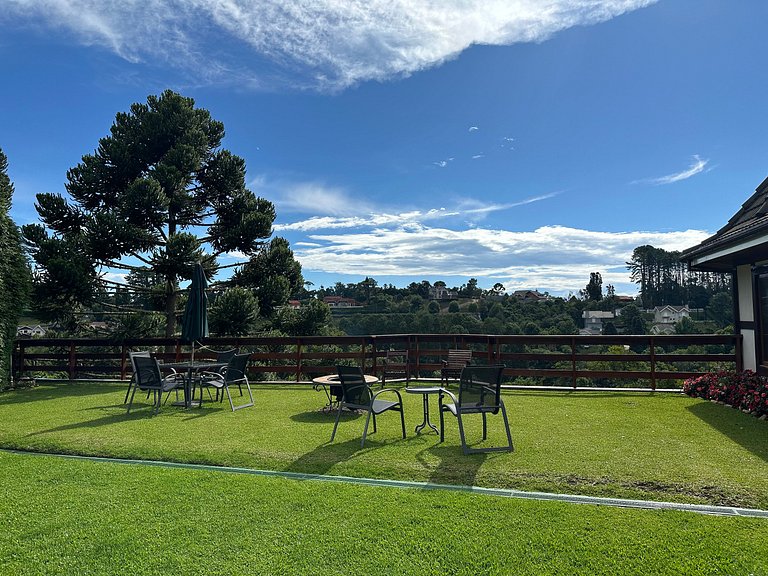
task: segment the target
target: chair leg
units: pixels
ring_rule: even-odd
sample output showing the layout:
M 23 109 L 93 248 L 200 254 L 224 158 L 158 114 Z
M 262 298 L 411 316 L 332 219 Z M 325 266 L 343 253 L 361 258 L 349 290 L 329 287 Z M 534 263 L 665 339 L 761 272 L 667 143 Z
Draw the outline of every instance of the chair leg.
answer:
M 225 381 L 224 385 L 224 389 L 228 398 L 230 405 L 232 412 L 233 410 L 234 413 L 235 409 L 229 388 Z M 222 396 L 223 398 L 223 394 L 222 392 Z
M 129 414 L 136 391 L 136 387 L 134 385 L 133 390 L 133 391 L 131 395 L 127 410 L 127 414 Z
M 444 440 L 444 412 L 442 400 L 442 396 L 441 395 L 439 405 L 440 427 L 440 442 L 442 443 Z
M 461 413 L 457 408 L 457 415 L 460 437 L 464 454 L 467 455 L 470 453 L 470 450 L 466 443 L 466 440 Z
M 364 448 L 364 444 L 367 434 L 367 432 L 372 413 L 372 412 L 369 408 L 367 415 L 366 422 L 364 428 L 363 435 L 361 441 L 361 448 Z M 375 413 L 373 413 L 374 433 L 376 430 L 376 424 Z
M 407 438 L 406 437 L 405 425 L 404 420 L 404 412 L 402 404 L 400 406 L 400 410 L 401 422 L 403 439 Z
M 485 440 L 487 439 L 487 420 L 486 413 L 484 412 L 482 413 L 483 433 L 482 437 L 484 441 Z
M 131 392 L 132 387 L 134 386 L 135 376 L 132 376 L 127 389 L 124 401 L 124 404 L 128 403 L 129 395 Z
M 337 416 L 336 417 L 334 426 L 330 440 L 331 443 L 334 439 L 337 428 L 340 418 L 341 412 L 343 408 L 343 407 L 342 403 L 339 403 L 339 408 L 337 412 Z
M 503 402 L 500 402 L 504 424 L 508 440 L 509 447 L 509 451 L 513 451 L 514 449 L 510 430 L 506 410 Z

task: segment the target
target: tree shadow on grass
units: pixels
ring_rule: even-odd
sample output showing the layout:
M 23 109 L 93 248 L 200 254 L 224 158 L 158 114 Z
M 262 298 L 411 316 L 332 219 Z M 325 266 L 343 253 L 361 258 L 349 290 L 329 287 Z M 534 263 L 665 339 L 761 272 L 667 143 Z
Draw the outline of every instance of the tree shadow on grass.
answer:
M 132 421 L 144 420 L 148 418 L 181 418 L 185 420 L 197 419 L 223 410 L 223 408 L 209 409 L 203 409 L 195 408 L 188 410 L 181 408 L 169 408 L 164 411 L 162 407 L 158 414 L 154 414 L 154 409 L 151 405 L 133 406 L 131 413 L 127 413 L 124 405 L 111 405 L 83 409 L 87 411 L 96 410 L 109 410 L 111 413 L 102 417 L 65 424 L 46 429 L 28 433 L 29 437 L 70 430 L 84 429 L 123 424 Z
M 0 405 L 24 404 L 41 401 L 61 399 L 65 397 L 75 397 L 92 396 L 104 394 L 113 394 L 121 389 L 124 395 L 127 384 L 108 384 L 110 385 L 87 383 L 65 383 L 53 385 L 45 384 L 27 388 L 19 388 L 0 392 Z
M 745 414 L 738 410 L 715 403 L 709 402 L 700 402 L 686 408 L 693 414 L 703 421 L 758 457 L 768 462 L 768 422 L 759 420 L 753 416 Z

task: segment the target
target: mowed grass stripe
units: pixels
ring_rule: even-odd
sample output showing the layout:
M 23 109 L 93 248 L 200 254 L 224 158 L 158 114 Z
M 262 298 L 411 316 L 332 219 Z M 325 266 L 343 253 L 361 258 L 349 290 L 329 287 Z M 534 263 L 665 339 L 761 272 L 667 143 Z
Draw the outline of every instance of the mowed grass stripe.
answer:
M 118 464 L 163 467 L 273 477 L 280 477 L 293 480 L 355 484 L 402 489 L 435 490 L 469 492 L 479 495 L 564 502 L 572 504 L 583 504 L 659 510 L 663 509 L 722 516 L 738 516 L 762 518 L 768 518 L 768 510 L 686 504 L 666 502 L 594 497 L 569 494 L 559 494 L 467 486 L 381 479 L 352 477 L 263 470 L 243 468 L 172 462 L 109 458 L 77 455 L 1 450 L 5 452 L 35 456 L 42 456 Z
M 298 574 L 577 574 L 768 574 L 763 542 L 768 541 L 768 521 L 754 518 L 724 517 L 489 497 L 463 492 L 382 489 L 374 486 L 320 483 L 201 470 L 126 465 L 0 453 L 0 491 L 0 573 L 7 574 Z

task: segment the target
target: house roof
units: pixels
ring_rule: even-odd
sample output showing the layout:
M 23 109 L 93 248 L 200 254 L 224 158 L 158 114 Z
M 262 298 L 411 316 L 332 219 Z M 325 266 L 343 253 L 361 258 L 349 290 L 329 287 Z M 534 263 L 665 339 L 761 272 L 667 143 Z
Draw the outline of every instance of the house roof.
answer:
M 721 272 L 734 270 L 737 265 L 756 262 L 765 258 L 768 241 L 768 177 L 757 188 L 754 194 L 746 200 L 739 211 L 731 217 L 727 224 L 700 244 L 684 251 L 680 259 L 687 262 L 690 268 L 696 270 Z
M 585 319 L 592 318 L 610 319 L 614 318 L 614 313 L 610 311 L 606 311 L 584 310 L 581 317 Z

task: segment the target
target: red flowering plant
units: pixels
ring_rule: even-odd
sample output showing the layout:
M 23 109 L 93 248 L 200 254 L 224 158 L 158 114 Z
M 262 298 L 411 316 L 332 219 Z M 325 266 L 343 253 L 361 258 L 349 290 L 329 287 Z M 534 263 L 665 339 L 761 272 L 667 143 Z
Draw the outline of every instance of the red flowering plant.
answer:
M 700 376 L 686 380 L 683 385 L 683 391 L 689 396 L 718 401 L 749 412 L 757 416 L 768 414 L 768 379 L 764 378 L 749 370 L 739 372 L 725 371 L 704 374 Z

